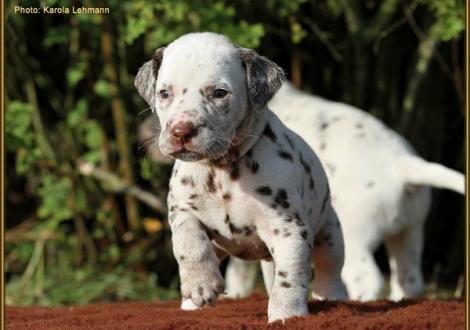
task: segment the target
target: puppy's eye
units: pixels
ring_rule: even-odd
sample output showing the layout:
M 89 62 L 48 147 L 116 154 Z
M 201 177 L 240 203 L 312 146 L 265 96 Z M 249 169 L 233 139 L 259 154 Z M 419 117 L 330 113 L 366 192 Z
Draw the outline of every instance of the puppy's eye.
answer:
M 223 89 L 216 89 L 213 94 L 213 97 L 216 98 L 224 98 L 228 93 L 229 92 Z
M 163 89 L 159 91 L 159 94 L 162 99 L 167 99 L 169 96 L 169 91 L 164 89 Z

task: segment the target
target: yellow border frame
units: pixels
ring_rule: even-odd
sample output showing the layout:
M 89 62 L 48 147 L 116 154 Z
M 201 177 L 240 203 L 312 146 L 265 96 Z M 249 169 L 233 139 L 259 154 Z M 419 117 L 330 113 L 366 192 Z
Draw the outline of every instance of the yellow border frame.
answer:
M 1 262 L 1 272 L 0 289 L 1 299 L 0 322 L 0 328 L 3 330 L 5 326 L 5 295 L 4 254 L 4 230 L 5 226 L 4 207 L 4 111 L 5 109 L 4 104 L 5 100 L 4 83 L 4 26 L 5 22 L 4 17 L 4 11 L 5 5 L 4 0 L 1 0 L 0 17 L 1 15 L 0 52 L 1 61 L 0 66 L 0 85 L 1 97 L 0 122 L 0 137 L 1 141 L 0 146 L 0 168 L 1 172 L 0 179 L 0 203 L 1 235 L 1 254 L 0 258 Z

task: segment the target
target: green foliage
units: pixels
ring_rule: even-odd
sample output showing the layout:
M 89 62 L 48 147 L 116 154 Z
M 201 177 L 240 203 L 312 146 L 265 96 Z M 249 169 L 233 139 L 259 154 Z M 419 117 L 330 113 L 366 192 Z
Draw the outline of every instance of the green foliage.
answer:
M 111 84 L 107 81 L 103 79 L 101 79 L 97 81 L 94 86 L 94 92 L 99 96 L 105 99 L 108 98 L 110 98 L 112 93 L 112 89 Z
M 465 28 L 465 2 L 462 0 L 420 0 L 435 13 L 436 21 L 432 29 L 432 34 L 442 41 L 447 41 L 458 38 L 461 35 Z
M 21 148 L 33 148 L 35 138 L 32 123 L 33 106 L 29 104 L 18 101 L 9 101 L 5 117 L 6 122 L 8 123 L 5 128 L 7 144 L 6 145 L 9 151 L 15 151 Z
M 264 34 L 264 27 L 260 24 L 250 24 L 243 20 L 236 21 L 236 9 L 224 1 L 217 1 L 197 0 L 193 1 L 179 0 L 159 0 L 151 3 L 145 2 L 136 2 L 128 3 L 126 9 L 129 13 L 125 30 L 124 37 L 127 44 L 132 44 L 145 33 L 147 46 L 152 49 L 165 45 L 185 33 L 196 31 L 207 31 L 223 33 L 242 46 L 254 48 L 258 46 L 261 38 Z
M 288 17 L 292 15 L 299 15 L 300 7 L 303 4 L 308 2 L 308 0 L 267 0 L 269 1 L 265 1 L 266 7 L 271 10 L 275 10 L 278 15 L 283 18 Z
M 43 153 L 37 145 L 37 136 L 35 133 L 33 126 L 33 106 L 30 104 L 17 101 L 12 101 L 8 103 L 5 119 L 6 123 L 5 128 L 5 134 L 7 150 L 16 153 L 16 161 L 15 161 L 17 173 L 21 175 L 30 170 L 34 163 L 40 161 L 43 157 Z
M 54 45 L 60 45 L 67 44 L 70 38 L 70 28 L 66 26 L 61 26 L 57 28 L 51 28 L 47 30 L 47 34 L 43 41 L 43 45 L 48 48 Z
M 68 69 L 66 76 L 68 85 L 70 88 L 74 88 L 84 77 L 85 75 L 86 63 L 84 62 L 78 62 Z
M 70 219 L 73 215 L 73 210 L 70 204 L 70 197 L 72 186 L 69 178 L 65 177 L 58 177 L 46 174 L 41 177 L 40 184 L 38 188 L 38 196 L 41 200 L 41 202 L 37 212 L 38 218 L 48 220 L 42 223 L 48 227 L 48 229 L 57 230 L 60 223 L 62 221 Z
M 15 276 L 10 280 L 6 290 L 9 304 L 18 305 L 55 305 L 86 304 L 111 299 L 115 301 L 138 300 L 159 300 L 176 299 L 178 295 L 176 289 L 177 282 L 172 283 L 169 289 L 158 288 L 156 274 L 145 275 L 141 272 L 129 271 L 127 261 L 122 261 L 120 265 L 111 269 L 106 269 L 102 267 L 89 265 L 77 268 L 72 262 L 73 256 L 70 249 L 66 248 L 64 252 L 59 253 L 54 265 L 38 265 L 35 275 L 30 278 Z M 34 248 L 34 244 L 22 244 L 15 248 L 19 255 L 17 259 L 27 261 Z M 47 253 L 47 244 L 52 248 L 53 243 L 46 243 L 41 253 Z M 40 262 L 46 262 L 47 258 Z M 55 249 L 60 247 L 55 245 Z

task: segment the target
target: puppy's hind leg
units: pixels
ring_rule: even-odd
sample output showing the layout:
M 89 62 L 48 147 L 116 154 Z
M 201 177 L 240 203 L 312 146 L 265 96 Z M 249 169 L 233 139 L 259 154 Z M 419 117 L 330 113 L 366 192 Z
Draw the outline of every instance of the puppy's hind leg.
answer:
M 258 271 L 257 262 L 253 261 L 247 261 L 237 258 L 231 257 L 227 266 L 225 274 L 226 289 L 228 298 L 242 298 L 246 297 L 250 295 L 254 288 L 256 278 Z
M 394 236 L 386 237 L 385 242 L 388 253 L 391 273 L 390 280 L 390 299 L 396 301 L 406 297 L 417 297 L 423 294 L 424 290 L 424 286 L 421 268 L 421 258 L 423 246 L 423 224 L 415 224 L 415 225 Z
M 262 260 L 261 263 L 261 267 L 264 281 L 267 294 L 270 296 L 272 287 L 274 282 L 275 272 L 275 266 L 273 261 Z
M 342 232 L 340 223 L 334 210 L 331 206 L 325 226 L 318 232 L 314 239 L 313 257 L 314 269 L 314 273 L 313 290 L 312 294 L 314 299 L 321 299 L 342 300 L 347 299 L 347 293 L 341 277 L 341 273 L 344 261 L 344 245 Z

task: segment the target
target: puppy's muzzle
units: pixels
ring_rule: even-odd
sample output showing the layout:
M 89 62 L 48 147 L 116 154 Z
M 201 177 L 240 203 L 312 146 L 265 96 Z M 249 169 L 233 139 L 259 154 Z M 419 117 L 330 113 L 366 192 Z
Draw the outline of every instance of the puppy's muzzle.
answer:
M 191 139 L 197 135 L 197 129 L 191 121 L 180 121 L 171 127 L 170 131 L 172 136 L 175 140 L 179 142 L 183 145 L 189 142 L 190 142 Z

